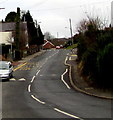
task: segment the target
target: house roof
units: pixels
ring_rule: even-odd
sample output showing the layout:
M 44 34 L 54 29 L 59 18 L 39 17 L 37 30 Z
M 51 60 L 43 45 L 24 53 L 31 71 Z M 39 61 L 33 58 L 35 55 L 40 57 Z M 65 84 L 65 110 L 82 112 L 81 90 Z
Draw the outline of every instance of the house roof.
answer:
M 53 46 L 56 46 L 49 41 L 48 40 L 44 40 L 45 43 L 42 45 L 44 46 L 49 43 L 50 44 Z
M 15 23 L 13 22 L 9 23 L 0 23 L 1 25 L 2 30 L 1 28 L 0 31 L 1 32 L 14 31 L 15 29 Z
M 15 31 L 16 23 L 14 22 L 2 22 L 4 23 L 0 23 L 0 32 L 6 32 L 11 31 Z M 25 22 L 21 22 L 21 24 L 20 24 L 22 28 L 22 29 L 26 30 L 27 28 L 27 23 Z

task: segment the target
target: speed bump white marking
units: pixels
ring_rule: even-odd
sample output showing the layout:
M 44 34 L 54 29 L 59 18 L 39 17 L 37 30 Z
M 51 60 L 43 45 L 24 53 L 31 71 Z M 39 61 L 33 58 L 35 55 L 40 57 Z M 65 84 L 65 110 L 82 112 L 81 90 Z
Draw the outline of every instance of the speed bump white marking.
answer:
M 21 78 L 21 79 L 18 80 L 20 81 L 26 81 L 26 79 L 25 78 Z
M 12 81 L 16 81 L 16 79 L 14 78 L 12 78 L 8 80 Z

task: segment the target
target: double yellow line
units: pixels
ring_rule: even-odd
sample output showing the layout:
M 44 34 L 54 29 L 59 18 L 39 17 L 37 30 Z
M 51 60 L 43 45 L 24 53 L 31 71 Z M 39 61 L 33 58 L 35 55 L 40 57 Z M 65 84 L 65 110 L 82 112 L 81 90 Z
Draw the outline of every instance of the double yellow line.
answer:
M 20 65 L 16 68 L 12 71 L 15 71 L 19 69 L 27 64 L 27 62 L 23 63 L 25 64 Z

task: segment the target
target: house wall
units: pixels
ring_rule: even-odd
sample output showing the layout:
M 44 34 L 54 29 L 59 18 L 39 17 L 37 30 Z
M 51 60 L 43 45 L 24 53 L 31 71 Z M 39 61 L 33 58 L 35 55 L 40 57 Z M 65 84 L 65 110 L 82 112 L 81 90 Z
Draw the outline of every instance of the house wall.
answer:
M 10 45 L 11 43 L 10 44 L 12 36 L 12 32 L 0 32 L 0 44 Z

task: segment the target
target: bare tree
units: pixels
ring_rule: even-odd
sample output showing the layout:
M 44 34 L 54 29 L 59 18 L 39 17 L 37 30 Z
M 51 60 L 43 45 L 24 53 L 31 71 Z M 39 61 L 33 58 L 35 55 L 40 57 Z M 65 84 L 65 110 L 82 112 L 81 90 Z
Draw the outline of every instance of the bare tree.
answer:
M 93 18 L 92 18 L 88 16 L 87 15 L 88 19 L 89 20 L 85 19 L 84 19 L 81 21 L 80 22 L 77 26 L 77 30 L 79 33 L 83 33 L 88 30 L 88 26 L 91 25 L 92 25 L 95 30 L 100 30 L 104 29 L 107 25 L 108 24 L 104 21 L 106 20 L 102 21 L 99 17 Z
M 50 32 L 46 32 L 44 33 L 44 37 L 46 40 L 50 40 L 54 38 L 54 36 L 52 36 Z

